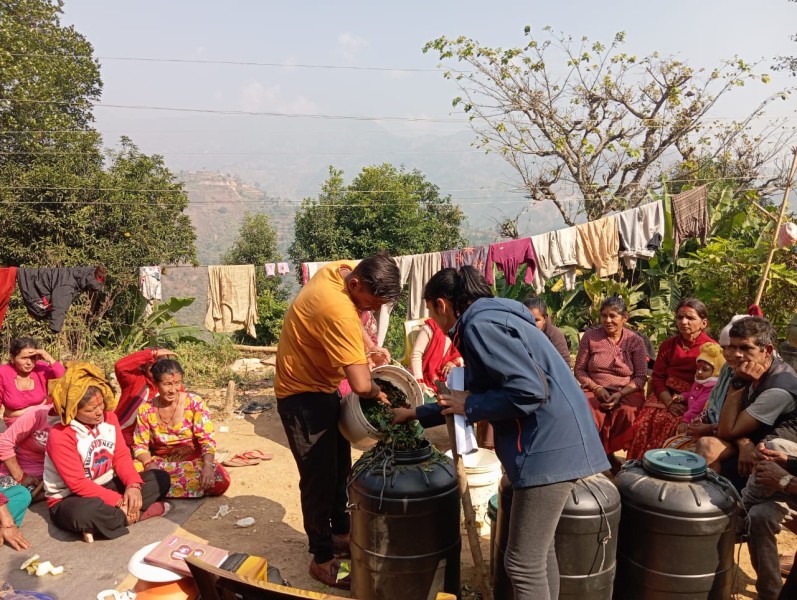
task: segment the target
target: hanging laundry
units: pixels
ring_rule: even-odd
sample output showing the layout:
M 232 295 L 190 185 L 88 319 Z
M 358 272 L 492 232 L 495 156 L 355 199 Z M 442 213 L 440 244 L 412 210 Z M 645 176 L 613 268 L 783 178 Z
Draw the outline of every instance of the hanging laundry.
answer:
M 575 226 L 578 232 L 577 249 L 578 267 L 594 269 L 597 275 L 602 278 L 608 277 L 616 273 L 619 268 L 619 240 L 617 220 L 612 216 Z
M 281 262 L 277 264 L 277 270 L 279 274 L 283 275 L 288 274 L 290 270 L 289 266 L 287 262 Z
M 503 271 L 505 279 L 509 284 L 515 284 L 517 272 L 521 264 L 527 264 L 524 279 L 525 283 L 532 284 L 536 267 L 536 257 L 532 246 L 531 239 L 527 237 L 516 240 L 511 240 L 490 245 L 488 251 L 485 267 L 485 277 L 488 283 L 494 284 L 493 264 Z
M 653 202 L 616 214 L 619 237 L 619 255 L 629 269 L 634 269 L 638 258 L 650 259 L 661 245 L 663 239 L 665 223 L 662 202 Z
M 255 282 L 255 265 L 223 265 L 223 266 L 208 266 L 207 312 L 205 318 L 205 327 L 209 330 L 215 332 L 232 332 L 244 329 L 249 336 L 256 338 L 257 308 L 257 298 Z
M 423 297 L 424 287 L 431 277 L 441 269 L 441 252 L 436 252 L 416 255 L 402 256 L 393 258 L 399 268 L 400 276 L 400 281 L 402 288 L 409 280 L 407 319 L 417 319 L 429 317 Z M 390 315 L 394 305 L 385 303 L 381 308 L 377 316 L 378 331 L 377 335 L 378 345 L 383 345 L 386 334 Z
M 156 301 L 162 300 L 161 277 L 161 266 L 146 266 L 139 268 L 139 276 L 140 290 L 147 303 L 145 308 L 144 315 L 148 316 L 152 314 Z
M 537 262 L 537 267 L 534 274 L 534 286 L 538 294 L 543 292 L 547 281 L 552 278 L 561 275 L 566 289 L 571 290 L 575 288 L 577 257 L 577 230 L 575 226 L 538 235 L 531 238 Z
M 319 269 L 327 264 L 332 261 L 321 261 L 319 262 L 308 262 L 302 263 L 302 284 L 305 285 L 315 274 Z
M 470 265 L 477 269 L 482 273 L 484 272 L 488 248 L 485 246 L 478 246 L 474 247 L 470 247 L 453 250 L 449 250 L 441 252 L 441 268 L 458 268 L 465 265 Z
M 0 268 L 0 329 L 2 326 L 9 303 L 10 298 L 13 292 L 16 283 L 17 269 L 16 267 L 10 267 L 6 268 Z
M 91 267 L 61 268 L 18 268 L 17 280 L 23 300 L 31 316 L 38 320 L 49 318 L 51 332 L 57 333 L 61 331 L 68 309 L 79 294 L 86 291 L 99 291 L 103 289 L 106 270 L 103 266 Z
M 276 264 L 274 263 L 268 263 L 266 264 L 265 265 L 265 270 L 267 277 L 271 277 L 275 276 L 276 272 Z
M 782 225 L 778 233 L 778 247 L 783 248 L 793 245 L 797 240 L 797 226 L 793 223 L 789 222 Z M 2 319 L 0 319 L 1 324 Z
M 162 297 L 167 300 L 174 298 L 194 298 L 194 302 L 176 312 L 174 316 L 174 321 L 180 325 L 204 328 L 205 317 L 207 310 L 208 270 L 207 266 L 198 266 L 181 265 L 177 266 L 163 266 L 161 275 Z M 199 336 L 206 341 L 212 341 L 212 337 L 209 332 L 201 331 Z
M 706 244 L 708 232 L 707 186 L 703 185 L 672 197 L 673 239 L 674 244 L 673 253 L 677 258 L 680 245 L 686 239 L 699 238 L 702 245 Z

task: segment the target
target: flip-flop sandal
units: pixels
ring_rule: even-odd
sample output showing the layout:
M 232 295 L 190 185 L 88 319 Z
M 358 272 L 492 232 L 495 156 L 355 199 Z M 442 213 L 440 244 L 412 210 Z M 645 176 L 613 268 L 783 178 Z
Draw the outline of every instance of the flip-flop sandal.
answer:
M 271 460 L 274 456 L 270 453 L 266 453 L 256 449 L 255 450 L 251 450 L 240 453 L 239 455 L 247 459 L 252 459 L 266 461 Z
M 228 467 L 238 467 L 253 466 L 258 464 L 262 461 L 259 459 L 248 458 L 240 454 L 238 454 L 222 462 L 222 465 Z
M 272 408 L 272 404 L 267 402 L 263 403 L 253 401 L 248 404 L 244 406 L 240 411 L 244 414 L 257 414 L 263 412 Z

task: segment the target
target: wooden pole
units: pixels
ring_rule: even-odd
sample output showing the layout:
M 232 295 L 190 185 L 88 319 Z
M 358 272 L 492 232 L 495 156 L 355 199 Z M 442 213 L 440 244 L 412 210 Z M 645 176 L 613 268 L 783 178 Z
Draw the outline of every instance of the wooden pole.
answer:
M 249 352 L 257 352 L 270 353 L 274 354 L 278 351 L 276 346 L 255 346 L 234 344 L 233 347 L 238 350 Z
M 783 221 L 788 204 L 788 197 L 790 193 L 792 181 L 797 170 L 797 147 L 792 149 L 793 156 L 791 165 L 778 218 L 775 225 L 775 228 L 770 250 L 764 268 L 760 284 L 755 299 L 754 304 L 758 305 L 762 298 L 775 252 L 777 250 L 777 246 L 779 231 Z
M 225 414 L 228 415 L 232 414 L 235 396 L 235 384 L 234 380 L 229 380 L 227 385 L 225 407 Z
M 453 460 L 461 495 L 465 524 L 472 556 L 477 576 L 477 580 L 482 596 L 482 600 L 493 600 L 493 592 L 490 586 L 488 572 L 482 554 L 479 534 L 476 527 L 476 517 L 471 498 L 464 466 L 457 451 L 455 429 L 453 415 L 445 415 L 446 424 L 452 452 Z

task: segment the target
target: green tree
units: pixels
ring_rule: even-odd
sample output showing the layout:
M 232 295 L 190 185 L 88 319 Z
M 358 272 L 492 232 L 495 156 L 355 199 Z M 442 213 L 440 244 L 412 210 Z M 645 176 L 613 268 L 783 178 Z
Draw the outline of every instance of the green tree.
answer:
M 429 182 L 420 171 L 399 169 L 389 164 L 365 167 L 348 187 L 343 183 L 343 172 L 331 167 L 329 179 L 323 184 L 321 194 L 315 199 L 305 199 L 295 218 L 295 239 L 289 250 L 289 255 L 297 265 L 307 261 L 330 260 L 345 258 L 363 258 L 379 251 L 385 250 L 396 256 L 438 251 L 461 246 L 464 242 L 459 231 L 465 216 L 460 208 L 452 204 L 450 196 L 440 197 L 438 186 Z
M 581 215 L 593 220 L 612 212 L 637 206 L 647 198 L 649 188 L 657 184 L 660 173 L 679 161 L 707 151 L 715 155 L 733 150 L 748 127 L 751 116 L 760 114 L 769 103 L 786 95 L 785 91 L 769 97 L 745 120 L 712 128 L 704 118 L 720 99 L 753 78 L 768 81 L 768 76 L 755 74 L 751 65 L 736 57 L 711 70 L 695 69 L 677 59 L 662 57 L 657 53 L 641 58 L 622 51 L 625 35 L 619 32 L 609 46 L 583 38 L 578 40 L 545 27 L 543 39 L 536 39 L 526 26 L 527 43 L 517 48 L 491 48 L 465 36 L 452 39 L 441 37 L 426 44 L 423 52 L 434 51 L 442 61 L 454 60 L 467 66 L 444 70 L 444 77 L 456 79 L 462 93 L 452 103 L 463 108 L 477 134 L 477 145 L 498 153 L 518 174 L 523 188 L 534 202 L 552 201 L 569 226 Z M 765 136 L 775 136 L 783 149 L 788 140 L 779 136 L 779 124 L 749 137 L 758 145 Z
M 128 138 L 122 137 L 119 150 L 104 153 L 99 133 L 92 128 L 92 103 L 99 99 L 102 86 L 98 64 L 88 41 L 72 27 L 64 27 L 60 21 L 63 3 L 59 0 L 0 0 L 0 177 L 0 219 L 3 223 L 3 242 L 0 246 L 0 261 L 6 265 L 34 267 L 62 267 L 102 264 L 108 269 L 105 292 L 100 298 L 79 298 L 66 323 L 63 334 L 71 352 L 80 351 L 92 343 L 115 340 L 114 330 L 128 321 L 137 299 L 138 265 L 175 263 L 195 260 L 194 229 L 184 211 L 188 204 L 186 193 L 159 156 L 145 156 Z M 19 300 L 13 301 L 7 334 L 34 333 L 48 341 L 50 334 L 27 318 Z
M 342 171 L 330 167 L 329 176 L 316 199 L 305 199 L 295 217 L 295 238 L 288 252 L 297 268 L 297 277 L 301 280 L 300 266 L 302 262 L 362 258 L 384 250 L 395 256 L 425 253 L 460 247 L 466 243 L 459 230 L 465 218 L 462 210 L 451 203 L 451 196 L 440 197 L 438 186 L 429 182 L 419 170 L 410 171 L 387 164 L 365 167 L 349 186 L 345 185 Z M 400 356 L 404 340 L 402 323 L 407 309 L 404 301 L 399 301 L 393 312 L 385 344 L 395 356 Z
M 254 264 L 256 268 L 256 283 L 258 298 L 258 322 L 256 326 L 258 344 L 269 345 L 277 341 L 280 336 L 284 314 L 288 306 L 287 300 L 289 293 L 279 277 L 267 277 L 263 267 L 267 263 L 279 262 L 283 259 L 277 248 L 277 235 L 271 225 L 267 214 L 254 214 L 246 212 L 237 237 L 232 246 L 221 258 L 222 264 Z M 252 340 L 242 332 L 236 336 L 241 340 Z
M 797 56 L 779 56 L 775 65 L 773 68 L 777 70 L 787 71 L 791 72 L 792 76 L 797 76 Z M 791 40 L 797 42 L 797 34 L 791 36 Z M 787 0 L 790 2 L 797 2 L 797 0 Z

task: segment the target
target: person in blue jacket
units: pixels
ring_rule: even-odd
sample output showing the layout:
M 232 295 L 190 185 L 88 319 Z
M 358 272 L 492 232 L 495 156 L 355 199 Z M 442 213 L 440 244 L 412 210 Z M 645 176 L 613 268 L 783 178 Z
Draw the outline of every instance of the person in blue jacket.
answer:
M 515 600 L 547 600 L 559 596 L 559 575 L 554 542 L 556 528 L 567 499 L 579 478 L 591 476 L 610 468 L 591 415 L 587 401 L 575 377 L 543 332 L 538 329 L 529 311 L 518 301 L 493 297 L 491 288 L 476 268 L 464 266 L 459 269 L 447 268 L 436 273 L 425 286 L 424 297 L 431 318 L 452 337 L 465 362 L 465 390 L 438 395 L 438 403 L 396 411 L 396 423 L 416 418 L 425 426 L 441 424 L 446 414 L 464 414 L 471 423 L 486 419 L 494 426 L 495 450 L 514 489 L 508 544 L 505 556 L 505 568 L 515 590 Z

